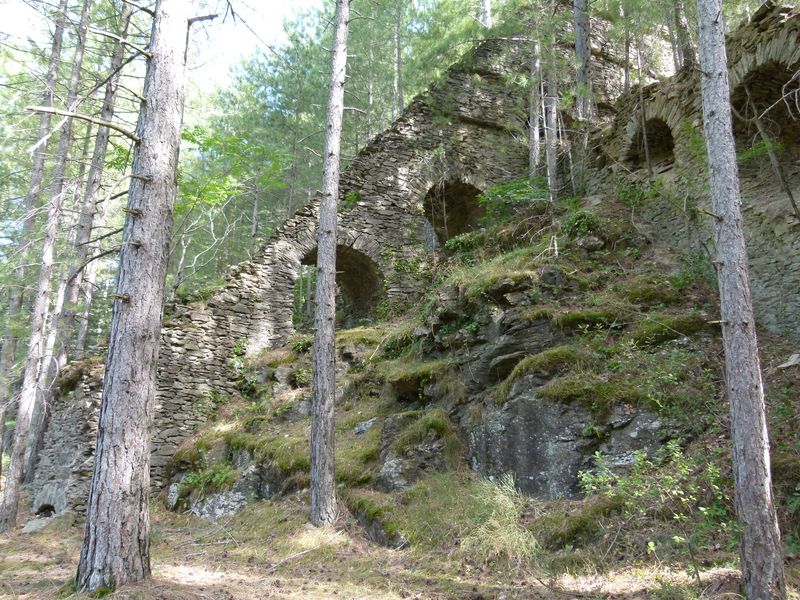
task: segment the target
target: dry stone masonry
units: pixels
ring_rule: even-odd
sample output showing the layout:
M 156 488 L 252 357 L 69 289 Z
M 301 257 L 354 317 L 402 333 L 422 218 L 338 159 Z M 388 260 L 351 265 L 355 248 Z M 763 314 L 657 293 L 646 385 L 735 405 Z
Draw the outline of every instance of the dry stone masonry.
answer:
M 424 269 L 430 250 L 447 237 L 475 226 L 481 212 L 475 196 L 489 187 L 524 176 L 527 170 L 526 91 L 519 83 L 529 68 L 524 42 L 512 40 L 486 40 L 479 45 L 424 94 L 414 99 L 392 126 L 369 143 L 341 175 L 338 256 L 340 290 L 353 310 L 367 312 L 380 302 L 401 305 L 413 302 L 421 290 L 418 274 Z M 165 318 L 160 351 L 156 416 L 153 433 L 152 481 L 155 488 L 165 485 L 166 465 L 178 446 L 204 421 L 216 402 L 235 391 L 237 358 L 283 344 L 293 332 L 292 317 L 295 284 L 302 265 L 314 264 L 318 203 L 314 200 L 276 231 L 257 259 L 231 268 L 225 287 L 204 303 L 173 307 Z M 644 117 L 653 163 L 667 190 L 684 190 L 673 202 L 646 201 L 637 211 L 639 221 L 652 223 L 653 235 L 687 251 L 707 242 L 710 228 L 690 208 L 693 203 L 702 206 L 705 193 L 698 181 L 697 146 L 701 124 L 698 80 L 695 72 L 681 72 L 674 78 L 645 87 Z M 783 333 L 800 331 L 800 229 L 784 199 L 763 169 L 750 172 L 743 166 L 743 186 L 751 252 L 754 296 L 762 323 Z M 98 371 L 89 369 L 55 401 L 33 487 L 34 509 L 83 510 L 91 473 L 101 386 Z M 748 83 L 757 105 L 774 104 L 800 64 L 800 12 L 772 6 L 759 10 L 750 23 L 729 37 L 729 51 L 734 98 L 742 108 L 742 86 Z M 599 191 L 613 191 L 621 180 L 642 179 L 643 160 L 637 91 L 618 101 L 613 124 L 594 134 L 593 181 Z M 796 189 L 800 182 L 798 129 L 786 106 L 770 113 L 772 130 L 784 145 L 784 161 Z M 621 65 L 608 54 L 601 39 L 592 40 L 600 107 L 607 113 L 621 76 Z M 741 123 L 741 147 L 749 146 L 750 126 Z M 447 217 L 447 207 L 459 207 Z
M 671 200 L 643 200 L 638 219 L 654 237 L 673 247 L 696 253 L 713 251 L 712 219 L 696 209 L 710 210 L 706 183 L 699 72 L 686 69 L 668 80 L 650 85 L 643 90 L 645 131 L 657 183 Z M 796 198 L 800 196 L 800 111 L 797 103 L 800 80 L 796 75 L 800 67 L 800 10 L 767 3 L 744 25 L 727 38 L 733 108 L 741 114 L 748 115 L 745 85 L 760 113 L 769 109 L 762 117 L 775 143 L 779 144 L 782 167 Z M 800 329 L 800 226 L 763 150 L 761 156 L 739 161 L 754 306 L 760 323 L 772 331 L 797 339 Z M 643 186 L 646 179 L 638 89 L 617 102 L 617 115 L 611 127 L 594 134 L 596 191 L 616 192 L 621 180 L 638 180 Z M 734 126 L 740 158 L 760 140 L 755 125 L 734 117 Z

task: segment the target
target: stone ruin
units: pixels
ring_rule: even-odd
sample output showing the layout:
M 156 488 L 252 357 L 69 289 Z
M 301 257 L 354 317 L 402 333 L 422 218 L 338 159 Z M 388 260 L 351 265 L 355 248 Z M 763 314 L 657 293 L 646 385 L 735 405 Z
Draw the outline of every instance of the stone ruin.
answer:
M 525 176 L 527 169 L 527 92 L 518 83 L 529 68 L 525 45 L 514 39 L 485 40 L 446 73 L 446 77 L 412 102 L 390 128 L 372 140 L 341 175 L 337 261 L 341 296 L 354 312 L 368 315 L 381 301 L 401 305 L 412 303 L 422 290 L 418 273 L 439 243 L 477 226 L 483 211 L 476 198 L 489 187 Z M 161 339 L 151 473 L 154 488 L 165 485 L 166 467 L 178 446 L 203 422 L 216 397 L 236 392 L 233 357 L 241 351 L 251 354 L 283 344 L 293 332 L 293 300 L 298 273 L 315 259 L 318 201 L 312 201 L 274 233 L 257 259 L 231 268 L 224 288 L 203 303 L 175 307 L 165 318 Z M 34 512 L 45 506 L 58 512 L 84 510 L 91 476 L 102 380 L 99 366 L 77 374 L 75 390 L 59 395 L 54 403 L 33 485 Z M 797 224 L 783 198 L 758 198 L 745 181 L 743 187 L 752 260 L 753 291 L 763 325 L 783 333 L 800 331 L 800 238 Z M 751 83 L 753 99 L 761 106 L 775 102 L 800 65 L 800 11 L 767 5 L 728 39 L 734 102 L 742 102 L 740 87 Z M 677 183 L 682 173 L 694 178 L 697 170 L 685 158 L 702 123 L 697 73 L 681 72 L 674 78 L 645 87 L 645 123 L 653 168 Z M 615 177 L 641 178 L 643 163 L 638 92 L 618 99 L 613 124 L 593 134 L 592 181 L 596 191 L 608 190 Z M 708 229 L 681 206 L 646 203 L 639 210 L 639 220 L 652 223 L 652 236 L 690 251 L 708 238 Z M 595 74 L 599 105 L 611 106 L 621 81 L 621 60 L 598 59 Z M 776 113 L 793 184 L 798 183 L 798 126 L 789 106 Z M 744 145 L 751 132 L 740 127 L 739 135 Z

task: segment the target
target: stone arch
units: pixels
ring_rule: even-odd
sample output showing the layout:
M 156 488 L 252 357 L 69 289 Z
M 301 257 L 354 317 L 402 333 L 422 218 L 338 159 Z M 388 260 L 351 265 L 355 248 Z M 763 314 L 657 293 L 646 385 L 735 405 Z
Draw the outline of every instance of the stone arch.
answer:
M 657 117 L 646 119 L 644 130 L 647 136 L 647 148 L 651 162 L 654 166 L 659 165 L 664 166 L 671 165 L 675 159 L 674 150 L 675 142 L 671 128 L 664 119 Z M 626 161 L 633 167 L 638 168 L 646 166 L 643 129 L 640 123 L 636 128 L 625 154 Z
M 747 94 L 748 90 L 757 112 L 761 115 L 760 119 L 770 138 L 780 146 L 779 153 L 783 159 L 800 159 L 800 113 L 796 102 L 800 97 L 800 93 L 795 91 L 786 97 L 786 101 L 781 99 L 784 95 L 800 88 L 800 81 L 793 79 L 795 70 L 773 60 L 768 60 L 736 77 L 736 85 L 732 84 L 731 103 L 734 110 L 733 123 L 737 147 L 739 151 L 752 147 L 754 142 L 761 139 L 756 124 L 752 119 L 753 111 L 748 101 Z
M 336 249 L 337 315 L 337 324 L 348 327 L 356 325 L 361 320 L 371 316 L 384 295 L 384 277 L 379 267 L 373 259 L 365 253 L 350 246 L 339 244 Z M 316 265 L 318 248 L 314 247 L 304 255 L 300 262 L 301 265 L 312 266 Z
M 475 186 L 460 179 L 451 179 L 432 185 L 423 199 L 423 208 L 426 218 L 435 232 L 438 243 L 443 243 L 449 239 L 477 228 L 485 211 L 478 201 L 478 197 L 483 192 Z
M 40 504 L 34 514 L 38 517 L 42 517 L 47 518 L 52 516 L 56 514 L 56 510 L 54 506 L 48 503 L 43 503 L 45 504 Z

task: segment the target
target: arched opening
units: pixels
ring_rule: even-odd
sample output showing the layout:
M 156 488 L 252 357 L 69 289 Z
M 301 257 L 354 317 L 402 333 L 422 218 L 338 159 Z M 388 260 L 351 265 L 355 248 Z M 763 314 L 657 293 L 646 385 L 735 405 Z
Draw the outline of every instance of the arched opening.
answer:
M 479 222 L 485 211 L 477 200 L 482 191 L 471 185 L 457 180 L 440 183 L 430 189 L 425 197 L 423 204 L 425 215 L 432 226 L 439 244 L 443 243 L 449 239 L 477 228 Z
M 55 507 L 51 504 L 42 504 L 35 513 L 37 517 L 47 518 L 52 517 L 55 513 Z
M 787 164 L 800 158 L 800 113 L 797 102 L 800 98 L 800 82 L 791 80 L 795 72 L 775 62 L 767 62 L 746 75 L 731 95 L 734 131 L 741 167 L 746 172 L 764 172 L 764 167 L 769 164 L 769 151 L 774 152 L 780 163 Z
M 383 277 L 378 267 L 372 259 L 362 252 L 346 246 L 338 245 L 336 250 L 337 316 L 336 320 L 339 327 L 353 327 L 371 318 L 384 293 Z M 299 329 L 308 329 L 313 326 L 314 312 L 314 297 L 316 285 L 316 271 L 317 249 L 315 248 L 303 257 L 300 270 L 295 285 L 294 325 Z
M 627 154 L 626 159 L 633 168 L 647 167 L 647 154 L 653 167 L 669 167 L 674 161 L 674 139 L 670 128 L 663 119 L 654 118 L 646 121 L 643 129 L 640 123 Z M 647 142 L 647 147 L 645 152 L 645 137 Z

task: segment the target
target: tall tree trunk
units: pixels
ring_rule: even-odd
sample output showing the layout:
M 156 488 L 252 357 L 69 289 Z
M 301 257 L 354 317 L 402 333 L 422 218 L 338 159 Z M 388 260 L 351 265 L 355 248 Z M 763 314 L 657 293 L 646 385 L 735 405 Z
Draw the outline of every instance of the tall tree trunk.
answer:
M 740 204 L 740 193 L 731 115 L 729 83 L 721 0 L 698 0 L 698 7 L 703 113 L 713 211 L 715 215 L 716 246 L 718 254 L 718 279 L 720 291 L 727 394 L 730 402 L 734 481 L 737 515 L 742 525 L 741 542 L 741 566 L 745 593 L 749 599 L 786 599 L 786 592 L 780 535 L 773 500 L 765 406 L 748 275 L 748 263 Z
M 547 172 L 549 199 L 554 203 L 558 196 L 559 185 L 558 176 L 558 121 L 557 117 L 558 107 L 558 88 L 556 71 L 552 54 L 554 50 L 551 49 L 547 51 L 551 55 L 545 72 L 545 95 L 544 99 L 545 115 L 545 137 Z
M 477 18 L 480 23 L 486 28 L 492 28 L 492 11 L 491 0 L 478 0 L 478 13 Z
M 535 36 L 531 55 L 530 72 L 529 117 L 529 177 L 532 181 L 539 173 L 541 154 L 540 125 L 541 119 L 541 92 L 540 46 L 537 35 Z
M 82 267 L 91 255 L 90 243 L 96 212 L 96 204 L 100 191 L 110 133 L 108 127 L 99 127 L 97 133 L 90 163 L 85 191 L 81 205 L 74 243 L 75 253 L 73 261 L 69 269 L 63 310 L 58 316 L 56 325 L 60 340 L 56 362 L 59 368 L 65 364 L 70 343 L 75 335 L 77 307 L 83 275 Z M 110 122 L 113 118 L 121 67 L 124 55 L 124 45 L 118 41 L 114 47 L 109 67 L 110 78 L 106 85 L 100 119 Z M 118 32 L 121 38 L 125 38 L 131 16 L 131 4 L 122 3 Z
M 349 0 L 337 0 L 336 7 L 330 88 L 324 149 L 323 187 L 319 210 L 320 216 L 318 240 L 315 334 L 313 360 L 313 380 L 311 446 L 311 523 L 318 526 L 333 523 L 337 516 L 335 490 L 334 446 L 335 348 L 336 234 L 339 179 L 339 163 L 347 53 L 348 24 L 350 7 Z
M 673 7 L 665 6 L 665 23 L 669 37 L 670 46 L 673 62 L 674 71 L 677 73 L 680 69 L 681 65 L 681 60 L 677 43 L 676 30 L 677 25 L 675 19 Z
M 98 266 L 96 261 L 87 265 L 83 279 L 83 288 L 82 309 L 78 319 L 78 322 L 75 347 L 75 359 L 81 359 L 85 355 L 89 326 L 89 322 Z
M 583 120 L 591 118 L 591 86 L 589 70 L 589 63 L 591 50 L 590 45 L 590 25 L 588 0 L 573 0 L 573 17 L 576 40 L 575 47 L 577 65 L 576 80 L 577 88 L 576 105 L 578 118 Z
M 177 169 L 184 98 L 184 77 L 189 3 L 184 0 L 158 0 L 155 7 L 148 66 L 137 131 L 141 140 L 135 148 L 108 353 L 102 396 L 92 483 L 87 506 L 86 527 L 76 579 L 80 591 L 94 591 L 144 579 L 150 576 L 149 501 L 150 431 L 154 407 L 156 375 L 165 281 L 168 264 L 173 206 L 177 190 Z
M 395 54 L 393 78 L 393 91 L 395 103 L 393 114 L 393 119 L 401 114 L 404 107 L 402 73 L 402 39 L 401 35 L 403 16 L 403 4 L 399 2 L 396 14 L 394 37 L 394 46 Z
M 37 382 L 43 350 L 45 321 L 47 313 L 58 223 L 60 218 L 63 195 L 59 195 L 51 199 L 45 227 L 38 284 L 31 317 L 31 332 L 28 345 L 28 354 L 25 365 L 16 421 L 13 446 L 0 513 L 0 533 L 16 527 L 20 493 L 24 472 L 26 450 L 28 446 L 31 423 L 38 391 Z
M 8 382 L 12 372 L 16 353 L 17 339 L 13 332 L 13 325 L 18 318 L 22 307 L 25 276 L 25 267 L 29 262 L 29 247 L 36 218 L 36 211 L 40 196 L 46 155 L 47 137 L 50 129 L 51 115 L 44 112 L 40 114 L 37 142 L 34 150 L 30 181 L 24 202 L 25 214 L 20 239 L 18 245 L 19 265 L 14 271 L 13 279 L 18 283 L 10 291 L 7 319 L 7 325 L 0 351 L 0 402 L 8 400 Z M 50 53 L 50 60 L 44 86 L 42 106 L 52 106 L 61 55 L 68 0 L 60 0 L 56 15 L 54 35 Z
M 682 68 L 693 66 L 696 61 L 694 48 L 691 41 L 689 25 L 686 15 L 683 0 L 673 0 L 674 17 L 676 25 L 678 51 L 680 58 Z
M 59 340 L 57 334 L 63 306 L 66 281 L 59 288 L 58 297 L 52 311 L 45 345 L 42 353 L 40 369 L 36 386 L 38 390 L 31 422 L 25 470 L 29 479 L 32 475 L 31 470 L 36 461 L 36 451 L 40 447 L 47 415 L 47 406 L 52 398 L 49 392 L 53 380 L 66 361 L 64 346 L 64 340 Z M 66 119 L 61 127 L 58 150 L 52 177 L 51 202 L 55 205 L 64 206 L 67 189 L 67 166 L 73 138 L 73 119 Z M 89 24 L 91 0 L 84 0 L 77 32 L 78 37 L 74 52 L 66 99 L 67 110 L 71 112 L 75 110 Z M 61 211 L 58 212 L 56 227 L 58 231 L 61 227 Z M 48 281 L 48 297 L 51 285 Z M 56 351 L 56 344 L 62 347 Z
M 638 81 L 639 103 L 640 123 L 642 138 L 641 136 L 648 177 L 648 181 L 652 181 L 653 177 L 653 171 L 649 149 L 649 142 L 647 132 L 646 119 L 645 102 L 643 89 L 644 85 L 642 75 L 642 64 L 640 46 L 642 41 L 637 39 L 637 63 Z

